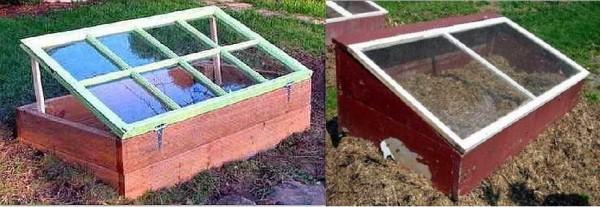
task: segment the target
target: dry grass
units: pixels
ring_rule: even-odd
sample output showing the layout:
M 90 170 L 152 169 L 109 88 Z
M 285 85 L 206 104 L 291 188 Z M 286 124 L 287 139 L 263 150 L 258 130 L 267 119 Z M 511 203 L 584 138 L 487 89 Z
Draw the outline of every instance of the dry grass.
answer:
M 576 107 L 564 117 L 546 130 L 522 152 L 499 168 L 494 174 L 483 181 L 480 186 L 467 195 L 460 197 L 457 203 L 435 190 L 427 179 L 407 170 L 391 160 L 383 160 L 378 148 L 368 141 L 358 138 L 344 137 L 338 147 L 334 148 L 330 139 L 326 142 L 327 180 L 328 204 L 333 205 L 385 205 L 450 205 L 454 204 L 467 205 L 570 205 L 596 205 L 600 204 L 600 148 L 600 104 L 587 102 L 582 99 Z

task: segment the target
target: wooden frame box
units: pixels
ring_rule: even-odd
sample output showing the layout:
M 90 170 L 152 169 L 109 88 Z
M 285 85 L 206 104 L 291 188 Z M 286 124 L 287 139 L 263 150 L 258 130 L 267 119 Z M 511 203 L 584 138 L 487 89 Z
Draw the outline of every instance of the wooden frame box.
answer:
M 205 7 L 24 39 L 21 46 L 31 57 L 36 103 L 20 107 L 17 114 L 17 134 L 20 141 L 41 150 L 54 153 L 64 160 L 89 167 L 96 176 L 113 186 L 126 197 L 134 198 L 148 191 L 170 186 L 189 179 L 198 172 L 230 161 L 243 159 L 273 147 L 291 134 L 305 130 L 310 126 L 311 71 L 257 34 L 215 6 Z M 46 70 L 72 94 L 44 101 L 41 81 L 40 66 Z
M 576 104 L 585 78 L 589 73 L 576 63 L 508 19 L 493 13 L 482 13 L 473 15 L 449 18 L 379 30 L 360 36 L 345 36 L 335 39 L 338 98 L 338 127 L 349 135 L 365 138 L 389 148 L 391 142 L 381 142 L 390 138 L 397 140 L 395 147 L 403 157 L 401 162 L 411 169 L 428 177 L 436 188 L 454 197 L 466 194 L 503 163 L 521 150 L 550 124 L 566 113 Z M 429 79 L 412 88 L 399 79 L 407 77 L 409 81 L 417 78 L 413 74 L 425 74 L 429 78 L 440 75 L 461 76 L 452 69 L 464 66 L 469 62 L 480 64 L 475 70 L 485 71 L 488 77 L 482 87 L 496 79 L 504 86 L 501 91 L 512 90 L 524 100 L 510 110 L 487 122 L 476 118 L 467 119 L 468 123 L 481 122 L 485 123 L 469 133 L 459 133 L 461 128 L 454 125 L 458 112 L 451 112 L 452 99 L 444 103 L 437 109 L 425 98 L 434 92 L 421 93 L 417 91 L 435 80 Z M 505 73 L 504 66 L 490 60 L 491 53 L 504 55 L 510 63 L 520 63 L 519 67 L 528 66 L 522 58 L 536 60 L 549 58 L 557 62 L 545 61 L 541 68 L 533 68 L 535 73 L 542 69 L 551 69 L 565 78 L 558 83 L 542 90 L 535 91 L 509 73 Z M 485 30 L 502 26 L 518 32 L 496 38 L 499 43 L 495 45 L 486 42 L 493 33 Z M 521 49 L 514 44 L 535 46 L 536 49 Z M 380 51 L 388 48 L 397 48 L 393 54 Z M 472 36 L 460 32 L 485 31 Z M 424 47 L 429 40 L 435 40 L 435 44 Z M 471 41 L 462 37 L 475 37 L 479 41 Z M 428 71 L 417 71 L 425 66 L 429 67 Z M 494 92 L 495 87 L 487 87 L 485 90 Z M 413 48 L 410 52 L 402 51 L 403 48 Z M 444 117 L 445 112 L 451 114 L 450 118 Z M 415 48 L 426 48 L 424 53 Z M 505 51 L 504 46 L 513 48 Z M 463 81 L 469 78 L 457 77 Z M 433 97 L 434 103 L 440 102 Z M 486 107 L 484 112 L 491 111 Z M 523 38 L 516 41 L 516 37 Z
M 372 1 L 326 1 L 327 11 L 327 17 L 325 26 L 326 36 L 326 43 L 330 44 L 333 38 L 349 33 L 367 31 L 383 28 L 386 23 L 387 10 L 381 7 Z

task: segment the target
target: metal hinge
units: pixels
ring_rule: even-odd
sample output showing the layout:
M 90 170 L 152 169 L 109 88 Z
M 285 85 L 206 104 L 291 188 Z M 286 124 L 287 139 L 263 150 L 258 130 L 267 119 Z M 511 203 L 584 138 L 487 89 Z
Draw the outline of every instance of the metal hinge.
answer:
M 287 100 L 287 102 L 290 102 L 291 98 L 291 87 L 293 83 L 294 82 L 288 82 L 284 87 L 286 88 Z
M 157 126 L 156 126 L 154 130 L 157 134 L 157 145 L 158 149 L 161 149 L 162 147 L 162 142 L 163 132 L 166 127 L 166 124 L 161 124 Z

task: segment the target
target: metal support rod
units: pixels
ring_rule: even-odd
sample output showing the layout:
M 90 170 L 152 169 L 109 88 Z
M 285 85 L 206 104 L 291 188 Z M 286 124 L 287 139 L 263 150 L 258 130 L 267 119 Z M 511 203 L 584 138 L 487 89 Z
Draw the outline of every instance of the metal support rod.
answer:
M 38 110 L 42 113 L 45 113 L 45 101 L 44 97 L 42 84 L 41 77 L 40 64 L 33 58 L 31 58 L 31 62 L 32 76 L 33 86 L 36 98 L 36 102 Z
M 222 84 L 221 67 L 221 61 L 220 54 L 218 54 L 214 56 L 213 61 L 213 74 L 215 82 L 218 86 Z M 211 17 L 210 20 L 211 39 L 212 39 L 214 43 L 219 44 L 218 40 L 217 27 L 217 20 L 215 17 Z

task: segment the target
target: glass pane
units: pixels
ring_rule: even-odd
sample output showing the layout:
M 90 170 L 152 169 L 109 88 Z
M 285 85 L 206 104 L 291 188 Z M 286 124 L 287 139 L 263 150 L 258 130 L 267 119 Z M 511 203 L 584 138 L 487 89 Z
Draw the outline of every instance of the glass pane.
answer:
M 123 33 L 101 37 L 99 41 L 109 48 L 111 51 L 117 55 L 132 67 L 135 67 L 163 60 L 168 58 L 150 44 L 142 37 L 131 32 L 127 33 Z
M 342 17 L 342 15 L 337 12 L 329 7 L 327 5 L 327 8 L 326 12 L 327 18 L 333 18 Z
M 202 73 L 212 81 L 228 92 L 236 91 L 248 87 L 257 83 L 251 79 L 237 68 L 238 67 L 225 61 L 221 60 L 221 81 L 217 80 L 216 74 L 214 70 L 213 59 L 202 59 L 196 61 L 190 62 L 196 69 Z
M 166 112 L 167 108 L 161 104 L 159 100 L 130 78 L 122 79 L 90 87 L 89 90 L 109 108 L 121 118 L 125 123 L 130 123 L 138 121 Z
M 146 30 L 149 33 L 163 44 L 180 56 L 183 56 L 188 54 L 195 53 L 205 50 L 210 49 L 210 46 L 202 42 L 193 36 L 188 32 L 182 29 L 178 26 L 174 24 L 169 25 L 150 29 Z
M 113 64 L 93 47 L 84 41 L 80 41 L 64 46 L 51 48 L 46 50 L 49 55 L 54 59 L 77 80 L 81 80 L 112 72 L 119 70 L 117 66 Z
M 364 1 L 336 1 L 337 4 L 341 7 L 345 9 L 349 12 L 353 14 L 365 13 L 370 12 L 379 11 L 374 7 L 372 6 L 368 3 Z
M 465 138 L 517 108 L 528 100 L 527 96 L 505 82 L 451 43 L 442 37 L 431 38 L 369 51 L 364 53 L 377 64 L 390 76 L 430 111 L 462 138 Z
M 173 66 L 175 67 L 160 69 L 155 71 L 147 72 L 142 74 L 147 80 L 182 107 L 203 101 L 214 97 L 214 94 L 203 85 L 195 80 L 188 72 L 178 66 Z
M 485 58 L 491 63 L 535 95 L 540 95 L 578 72 L 577 70 L 544 49 L 508 25 L 506 24 L 501 24 L 452 34 L 456 38 Z
M 228 25 L 222 22 L 217 19 L 217 34 L 219 45 L 230 45 L 250 40 L 250 39 L 244 36 L 236 31 Z M 210 22 L 210 18 L 201 18 L 203 19 L 198 19 L 190 21 L 188 23 L 207 36 L 211 38 Z
M 270 80 L 290 73 L 293 71 L 286 66 L 280 61 L 274 58 L 269 54 L 257 47 L 252 47 L 244 50 L 233 51 L 232 54 L 245 63 L 264 77 Z

